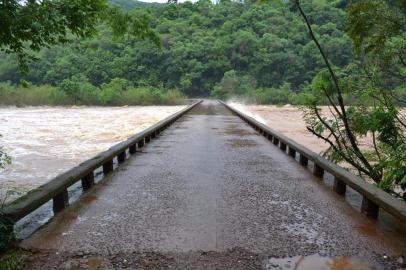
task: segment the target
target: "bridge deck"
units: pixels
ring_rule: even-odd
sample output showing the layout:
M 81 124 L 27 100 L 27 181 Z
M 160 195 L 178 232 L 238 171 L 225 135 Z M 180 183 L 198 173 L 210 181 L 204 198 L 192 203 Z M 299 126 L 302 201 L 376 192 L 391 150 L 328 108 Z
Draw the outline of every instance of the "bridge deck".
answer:
M 278 260 L 269 258 L 285 258 L 290 256 L 318 254 L 331 257 L 342 256 L 356 257 L 377 267 L 394 267 L 405 248 L 400 243 L 352 208 L 340 197 L 332 192 L 310 173 L 221 105 L 213 101 L 204 101 L 149 144 L 116 171 L 102 184 L 82 197 L 80 201 L 59 214 L 48 224 L 20 244 L 24 248 L 36 251 L 30 262 L 31 269 L 80 269 L 81 264 L 96 265 L 101 269 L 122 268 L 139 269 L 167 268 L 198 269 L 257 269 L 292 263 L 314 264 L 312 269 L 318 269 L 315 265 L 324 259 L 314 256 L 307 260 Z M 337 263 L 358 263 L 358 268 L 362 265 L 358 260 L 346 259 Z

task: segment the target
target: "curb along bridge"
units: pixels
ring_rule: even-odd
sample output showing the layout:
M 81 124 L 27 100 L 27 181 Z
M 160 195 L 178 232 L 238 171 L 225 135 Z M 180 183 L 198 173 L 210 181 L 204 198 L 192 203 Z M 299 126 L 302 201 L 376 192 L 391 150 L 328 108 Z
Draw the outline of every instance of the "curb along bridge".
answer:
M 27 258 L 24 269 L 401 269 L 405 267 L 406 251 L 406 208 L 405 204 L 275 131 L 221 102 L 205 100 L 193 104 L 166 119 L 59 176 L 4 208 L 3 219 L 9 223 L 8 235 L 13 235 L 17 224 L 46 205 L 52 205 L 55 215 L 50 221 L 18 244 Z M 74 185 L 80 185 L 84 193 L 75 201 L 67 189 Z M 98 168 L 102 168 L 102 177 L 95 177 Z

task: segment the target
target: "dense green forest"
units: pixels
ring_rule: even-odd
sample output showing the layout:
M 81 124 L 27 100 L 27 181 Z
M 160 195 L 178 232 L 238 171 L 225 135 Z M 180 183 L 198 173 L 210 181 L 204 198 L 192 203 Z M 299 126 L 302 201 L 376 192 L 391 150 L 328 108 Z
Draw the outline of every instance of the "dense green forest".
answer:
M 324 65 L 315 45 L 309 38 L 305 25 L 292 4 L 274 1 L 267 3 L 221 1 L 217 4 L 204 0 L 194 3 L 188 2 L 181 4 L 148 4 L 127 0 L 112 0 L 113 4 L 128 9 L 135 7 L 130 13 L 134 18 L 146 18 L 162 40 L 161 49 L 149 41 L 132 38 L 114 38 L 106 24 L 99 25 L 99 33 L 95 38 L 85 40 L 72 37 L 72 43 L 55 46 L 41 50 L 37 55 L 38 60 L 30 63 L 28 74 L 21 75 L 16 56 L 1 54 L 0 73 L 0 102 L 4 104 L 67 104 L 71 103 L 111 105 L 121 104 L 166 103 L 172 98 L 212 96 L 222 98 L 240 96 L 258 103 L 300 103 L 303 99 L 301 95 L 308 87 L 314 77 Z M 329 1 L 313 0 L 303 2 L 303 7 L 307 13 L 333 66 L 341 68 L 353 65 L 357 61 L 353 54 L 351 40 L 345 32 L 347 16 L 346 1 Z

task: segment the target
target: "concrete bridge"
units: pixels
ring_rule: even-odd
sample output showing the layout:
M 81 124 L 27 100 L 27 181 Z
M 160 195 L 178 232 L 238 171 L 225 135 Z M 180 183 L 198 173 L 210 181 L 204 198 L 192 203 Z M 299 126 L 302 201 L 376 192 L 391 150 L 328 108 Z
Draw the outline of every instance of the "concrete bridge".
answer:
M 79 166 L 48 185 L 34 192 L 6 209 L 6 214 L 15 222 L 52 198 L 56 217 L 18 245 L 26 256 L 26 269 L 402 269 L 405 265 L 406 245 L 404 215 L 404 203 L 392 199 L 380 191 L 370 190 L 339 169 L 330 170 L 321 158 L 261 125 L 250 122 L 243 114 L 238 115 L 217 101 L 205 100 L 133 138 Z M 86 193 L 68 207 L 68 195 L 66 187 L 80 180 Z M 105 176 L 95 187 L 93 169 L 102 163 Z M 354 188 L 361 193 L 363 215 L 354 205 L 362 206 L 353 196 L 356 192 L 346 186 Z M 118 157 L 119 166 L 114 169 L 112 156 Z M 333 183 L 334 189 L 325 183 Z

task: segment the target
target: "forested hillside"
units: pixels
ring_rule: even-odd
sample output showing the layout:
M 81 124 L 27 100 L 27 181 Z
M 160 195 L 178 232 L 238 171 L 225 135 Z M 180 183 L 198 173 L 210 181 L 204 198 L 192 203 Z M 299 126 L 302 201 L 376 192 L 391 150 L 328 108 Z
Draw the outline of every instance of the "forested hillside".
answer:
M 302 20 L 291 5 L 284 3 L 259 4 L 225 1 L 215 4 L 207 0 L 203 0 L 193 4 L 189 2 L 176 5 L 156 5 L 145 8 L 136 8 L 131 13 L 134 17 L 149 16 L 153 28 L 162 38 L 162 49 L 157 48 L 149 41 L 141 41 L 128 38 L 119 40 L 113 38 L 106 26 L 100 25 L 100 35 L 90 40 L 76 40 L 70 44 L 57 46 L 42 50 L 38 56 L 39 60 L 32 63 L 26 76 L 20 76 L 15 56 L 2 54 L 0 64 L 0 81 L 15 84 L 26 82 L 37 85 L 65 86 L 66 93 L 78 101 L 92 102 L 92 91 L 100 91 L 112 82 L 122 90 L 129 85 L 136 87 L 149 87 L 162 90 L 178 90 L 190 97 L 215 95 L 221 97 L 233 94 L 255 95 L 259 102 L 287 102 L 291 92 L 301 92 L 323 65 L 316 48 L 309 38 Z M 342 1 L 314 1 L 304 1 L 304 6 L 332 63 L 337 66 L 344 67 L 353 61 L 351 41 L 344 32 L 346 17 Z M 87 89 L 66 89 L 66 85 L 79 85 L 85 85 Z M 110 92 L 105 95 L 115 95 L 110 87 Z
M 142 8 L 161 5 L 162 4 L 156 3 L 151 3 L 134 0 L 109 0 L 109 2 L 113 5 L 119 6 L 120 7 L 127 11 L 132 10 L 132 9 L 137 7 Z

